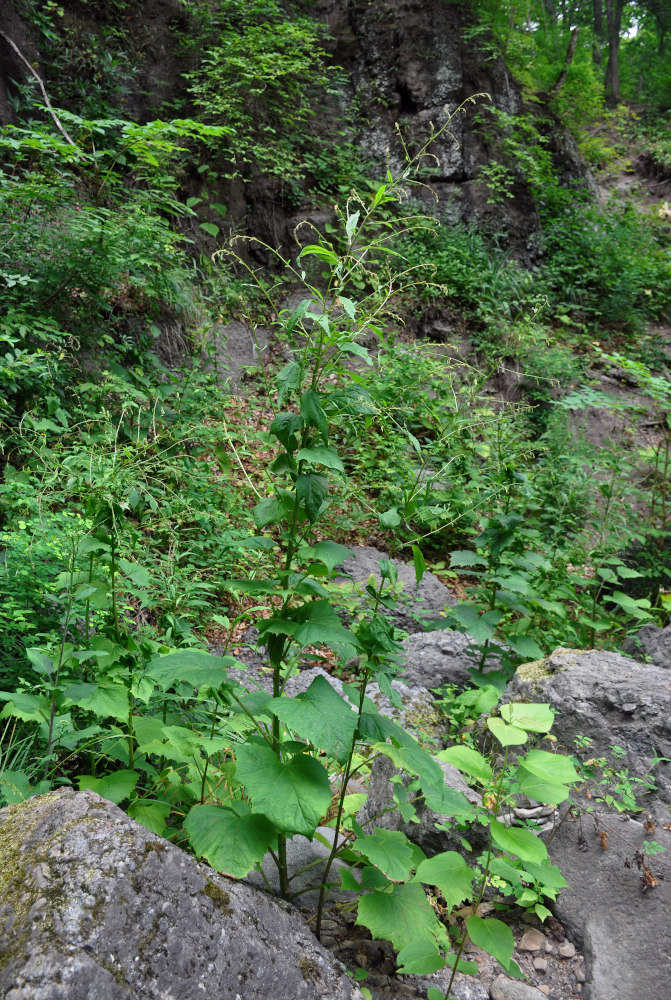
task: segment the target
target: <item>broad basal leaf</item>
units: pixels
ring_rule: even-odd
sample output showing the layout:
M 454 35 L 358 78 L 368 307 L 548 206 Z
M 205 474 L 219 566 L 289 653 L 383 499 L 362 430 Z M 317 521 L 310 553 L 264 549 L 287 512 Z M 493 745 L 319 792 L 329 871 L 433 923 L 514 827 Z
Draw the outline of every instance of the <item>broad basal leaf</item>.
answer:
M 110 682 L 103 682 L 99 684 L 89 683 L 74 684 L 69 686 L 65 693 L 65 705 L 75 705 L 85 710 L 92 712 L 100 718 L 111 717 L 123 722 L 127 719 L 129 711 L 128 691 L 124 685 Z
M 474 915 L 468 918 L 466 922 L 469 935 L 474 945 L 481 948 L 496 959 L 507 972 L 516 977 L 523 977 L 518 965 L 511 959 L 514 948 L 514 939 L 513 934 L 509 926 L 496 918 L 481 918 Z
M 412 865 L 413 855 L 412 847 L 407 839 L 401 832 L 378 828 L 371 835 L 357 838 L 352 845 L 353 849 L 359 851 L 392 882 L 402 882 L 407 879 Z
M 374 939 L 381 938 L 389 940 L 398 951 L 417 941 L 430 942 L 444 937 L 444 928 L 440 925 L 420 883 L 406 883 L 394 886 L 390 890 L 373 892 L 362 897 L 358 903 L 357 923 L 368 927 Z
M 501 744 L 503 746 L 523 745 L 528 741 L 528 735 L 524 730 L 512 725 L 509 725 L 499 718 L 487 718 L 487 726 Z
M 89 789 L 118 805 L 123 801 L 129 798 L 140 776 L 137 772 L 129 770 L 120 770 L 99 778 L 88 775 L 79 776 L 78 781 L 80 790 Z
M 494 843 L 501 849 L 520 858 L 523 862 L 527 860 L 540 865 L 547 860 L 547 849 L 544 843 L 531 831 L 523 828 L 509 827 L 496 820 L 492 820 L 490 826 Z
M 352 742 L 356 729 L 357 717 L 351 706 L 339 695 L 322 676 L 316 678 L 305 692 L 294 698 L 279 698 L 273 699 L 264 705 L 264 711 L 274 714 L 288 725 L 290 729 L 319 748 L 326 751 L 328 755 L 341 763 L 346 761 L 352 746 Z
M 512 702 L 501 706 L 501 717 L 510 724 L 530 732 L 547 733 L 552 727 L 554 720 L 554 715 L 549 704 L 537 703 L 520 703 Z
M 399 747 L 387 744 L 376 744 L 374 748 L 376 752 L 382 753 L 390 758 L 396 766 L 411 774 L 417 775 L 422 781 L 432 788 L 440 788 L 444 783 L 444 777 L 439 765 L 430 754 L 415 743 L 414 745 L 406 745 Z
M 484 784 L 488 783 L 492 780 L 493 774 L 491 767 L 485 758 L 477 751 L 467 746 L 452 746 L 436 754 L 438 760 L 445 761 L 454 765 L 459 770 L 477 779 Z
M 429 975 L 444 967 L 445 961 L 434 942 L 430 939 L 413 941 L 399 952 L 397 957 L 398 973 L 407 974 Z M 441 1000 L 444 998 L 441 993 Z
M 415 879 L 425 884 L 437 886 L 445 898 L 450 909 L 458 905 L 464 900 L 470 899 L 472 894 L 472 883 L 475 876 L 474 872 L 457 852 L 447 851 L 424 861 L 418 866 Z
M 267 744 L 246 743 L 237 750 L 235 777 L 244 787 L 252 802 L 255 812 L 262 813 L 281 831 L 311 836 L 330 806 L 331 800 L 331 789 L 327 772 L 317 760 L 304 754 L 298 754 L 286 762 L 280 760 Z
M 219 657 L 200 650 L 181 650 L 152 658 L 147 665 L 145 673 L 163 692 L 181 682 L 186 683 L 194 688 L 198 688 L 205 684 L 218 688 L 227 681 L 226 667 L 242 667 L 241 663 L 231 656 Z
M 161 801 L 142 799 L 138 799 L 131 803 L 128 809 L 128 815 L 133 819 L 157 835 L 162 836 L 166 830 L 166 820 L 172 808 L 169 803 Z
M 256 863 L 260 862 L 277 837 L 277 831 L 265 816 L 253 813 L 244 802 L 235 802 L 229 807 L 210 805 L 198 805 L 192 808 L 183 824 L 197 857 L 205 857 L 214 869 L 236 878 L 244 878 Z

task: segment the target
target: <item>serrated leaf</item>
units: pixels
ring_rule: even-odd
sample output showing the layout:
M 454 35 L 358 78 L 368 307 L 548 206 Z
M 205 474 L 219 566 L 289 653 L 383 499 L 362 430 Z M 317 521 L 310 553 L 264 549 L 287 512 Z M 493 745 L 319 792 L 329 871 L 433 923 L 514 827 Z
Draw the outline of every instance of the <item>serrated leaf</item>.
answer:
M 276 523 L 281 518 L 281 507 L 279 502 L 275 497 L 263 498 L 252 510 L 252 515 L 256 528 L 260 531 L 269 524 Z
M 166 830 L 166 820 L 171 810 L 170 803 L 161 801 L 151 801 L 144 799 L 138 799 L 131 803 L 127 810 L 130 817 L 158 836 L 162 836 Z
M 501 613 L 497 611 L 492 611 L 481 614 L 472 606 L 465 604 L 461 604 L 449 611 L 450 618 L 456 620 L 461 628 L 470 634 L 476 642 L 483 643 L 491 639 L 494 635 L 496 626 L 502 617 Z
M 299 389 L 301 382 L 302 373 L 300 365 L 294 361 L 290 361 L 282 368 L 276 377 L 276 382 L 278 386 L 278 405 L 282 406 L 284 400 L 290 391 Z
M 205 857 L 213 868 L 235 878 L 244 878 L 257 862 L 261 861 L 277 836 L 277 831 L 265 816 L 254 814 L 244 802 L 235 802 L 229 807 L 210 805 L 198 805 L 192 808 L 183 824 L 197 857 Z
M 397 957 L 398 973 L 405 974 L 429 975 L 444 967 L 445 963 L 444 959 L 438 950 L 434 942 L 430 940 L 418 940 L 412 942 L 400 951 Z M 443 994 L 440 999 L 443 1000 Z
M 320 396 L 315 390 L 309 389 L 302 395 L 300 403 L 300 410 L 302 419 L 305 425 L 309 427 L 313 427 L 318 430 L 326 446 L 328 442 L 328 425 L 326 415 L 320 401 Z
M 279 830 L 288 833 L 299 833 L 310 837 L 331 805 L 331 789 L 327 771 L 316 759 L 300 753 L 288 761 L 281 761 L 268 745 L 249 743 L 240 746 L 237 751 L 235 777 L 244 787 L 252 802 L 255 812 L 264 814 Z
M 518 857 L 524 862 L 528 860 L 533 863 L 540 864 L 547 860 L 547 849 L 544 843 L 533 833 L 529 830 L 516 827 L 509 827 L 496 820 L 491 820 L 490 827 L 493 840 L 500 849 Z
M 240 662 L 231 656 L 219 657 L 202 650 L 180 650 L 175 652 L 151 658 L 144 674 L 164 692 L 178 683 L 186 683 L 197 689 L 206 684 L 216 688 L 221 687 L 228 679 L 226 667 L 241 667 Z
M 375 744 L 374 750 L 383 754 L 391 759 L 395 766 L 411 774 L 418 776 L 422 782 L 426 783 L 432 788 L 439 788 L 444 785 L 444 777 L 442 771 L 434 758 L 416 743 L 415 743 L 411 745 L 397 746 L 386 744 Z
M 463 901 L 472 898 L 472 883 L 476 873 L 468 866 L 461 855 L 449 850 L 424 861 L 418 866 L 415 879 L 429 885 L 434 885 L 438 887 L 445 898 L 450 909 L 458 905 Z
M 474 566 L 487 566 L 487 559 L 470 550 L 459 550 L 451 553 L 450 560 L 450 568 L 460 568 L 464 567 L 468 568 Z
M 530 732 L 546 733 L 551 730 L 554 720 L 554 715 L 548 703 L 531 703 L 511 702 L 501 706 L 500 712 L 503 719 L 510 724 Z
M 344 562 L 352 553 L 351 549 L 330 540 L 319 541 L 314 547 L 307 547 L 301 550 L 300 555 L 315 561 L 320 561 L 327 569 L 330 577 L 336 568 Z
M 466 922 L 468 933 L 474 945 L 482 949 L 495 958 L 508 973 L 518 977 L 522 975 L 517 964 L 511 959 L 514 948 L 514 939 L 512 931 L 508 925 L 495 918 L 481 918 L 473 915 L 468 917 Z
M 543 650 L 530 636 L 521 634 L 508 633 L 506 636 L 506 642 L 518 655 L 531 660 L 541 659 L 545 654 Z
M 27 648 L 26 655 L 36 672 L 42 674 L 50 674 L 53 670 L 53 664 L 51 659 L 38 648 Z
M 273 713 L 299 735 L 327 753 L 331 757 L 341 763 L 345 762 L 350 752 L 357 725 L 357 716 L 350 705 L 335 691 L 324 677 L 318 676 L 306 691 L 294 698 L 275 698 L 266 703 L 263 710 Z
M 413 563 L 415 571 L 416 585 L 419 586 L 426 570 L 426 563 L 423 555 L 418 546 L 414 545 L 412 546 L 413 558 Z
M 42 722 L 49 718 L 51 708 L 50 701 L 42 695 L 31 695 L 24 692 L 12 692 L 0 691 L 0 701 L 6 701 L 5 707 L 0 714 L 0 719 L 13 717 L 28 721 Z
M 407 839 L 401 832 L 378 828 L 370 835 L 357 838 L 352 845 L 353 849 L 357 850 L 367 857 L 371 864 L 377 868 L 392 882 L 403 882 L 407 879 L 412 866 L 413 854 L 411 846 Z
M 393 885 L 390 891 L 373 892 L 362 897 L 358 903 L 357 923 L 366 926 L 371 932 L 373 938 L 383 938 L 389 940 L 397 950 L 401 950 L 415 940 L 426 941 L 441 934 L 441 927 L 420 883 L 406 883 L 401 885 Z
M 111 717 L 123 722 L 127 719 L 129 710 L 128 691 L 124 685 L 111 682 L 101 682 L 100 684 L 90 683 L 83 683 L 70 685 L 65 692 L 65 704 L 75 705 L 85 710 L 93 712 L 100 718 Z
M 438 760 L 447 762 L 454 765 L 459 770 L 473 777 L 486 784 L 492 780 L 493 774 L 492 769 L 488 762 L 478 751 L 466 746 L 452 746 L 436 754 Z
M 487 718 L 487 726 L 502 746 L 524 745 L 528 739 L 528 735 L 524 730 L 520 729 L 515 726 L 506 724 L 501 718 Z
M 320 445 L 308 448 L 301 448 L 296 455 L 296 460 L 300 462 L 303 461 L 313 465 L 321 465 L 329 469 L 339 472 L 344 475 L 344 466 L 335 449 L 324 445 Z
M 80 790 L 89 789 L 118 805 L 132 794 L 139 777 L 137 772 L 129 770 L 120 770 L 99 778 L 88 775 L 82 775 L 77 778 Z
M 402 520 L 397 508 L 393 507 L 385 511 L 378 515 L 380 523 L 383 527 L 388 528 L 398 527 Z
M 315 523 L 321 512 L 323 503 L 328 493 L 328 482 L 325 477 L 312 473 L 298 475 L 296 482 L 296 497 L 305 509 L 309 520 L 311 524 Z

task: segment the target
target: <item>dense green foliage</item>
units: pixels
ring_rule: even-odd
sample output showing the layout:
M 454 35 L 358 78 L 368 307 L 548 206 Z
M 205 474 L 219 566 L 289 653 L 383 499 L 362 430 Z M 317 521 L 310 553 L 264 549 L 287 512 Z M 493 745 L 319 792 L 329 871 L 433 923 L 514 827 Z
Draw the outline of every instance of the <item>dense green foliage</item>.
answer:
M 455 951 L 422 886 L 439 886 L 450 911 L 494 887 L 542 917 L 564 882 L 536 836 L 499 823 L 500 810 L 520 792 L 547 804 L 565 801 L 582 775 L 576 760 L 540 748 L 553 722 L 547 706 L 496 706 L 515 667 L 562 647 L 616 646 L 645 622 L 667 623 L 669 610 L 671 403 L 668 358 L 645 325 L 668 322 L 671 310 L 671 238 L 664 210 L 646 213 L 626 199 L 599 204 L 584 187 L 565 186 L 548 149 L 555 112 L 570 124 L 591 164 L 611 168 L 638 146 L 658 173 L 669 169 L 669 77 L 661 58 L 667 23 L 655 4 L 623 4 L 619 78 L 626 97 L 649 101 L 646 115 L 604 108 L 608 89 L 592 5 L 481 1 L 472 34 L 491 55 L 503 52 L 524 84 L 533 114 L 479 108 L 475 123 L 493 152 L 477 179 L 494 209 L 524 185 L 540 219 L 532 241 L 516 255 L 506 233 L 421 215 L 411 195 L 414 175 L 430 179 L 430 139 L 398 177 L 372 178 L 361 156 L 339 73 L 327 56 L 328 37 L 307 10 L 267 0 L 184 3 L 182 96 L 147 122 L 129 121 L 124 112 L 136 68 L 130 2 L 88 3 L 98 27 L 79 36 L 60 6 L 24 0 L 21 9 L 41 35 L 57 121 L 46 115 L 30 82 L 12 92 L 18 121 L 0 132 L 0 805 L 64 784 L 98 790 L 154 831 L 184 844 L 232 876 L 243 877 L 273 847 L 287 896 L 286 838 L 330 821 L 336 830 L 325 882 L 337 856 L 350 863 L 343 884 L 361 893 L 358 921 L 396 945 L 403 972 L 472 968 L 460 960 L 467 934 L 515 975 L 510 932 L 500 920 L 470 917 Z M 394 561 L 382 560 L 380 585 L 349 588 L 336 578 L 349 545 L 372 536 L 390 552 L 461 587 L 462 601 L 432 625 L 469 633 L 473 687 L 441 696 L 453 744 L 437 755 L 460 768 L 484 793 L 482 809 L 445 789 L 433 744 L 379 714 L 365 692 L 374 680 L 391 699 L 402 635 L 381 612 L 400 598 Z M 379 755 L 388 756 L 411 783 L 394 785 L 399 810 L 409 820 L 418 794 L 467 832 L 477 822 L 490 831 L 485 854 L 425 856 L 400 833 L 358 827 L 347 782 Z M 262 177 L 290 207 L 340 199 L 323 233 L 311 228 L 298 257 L 255 243 L 268 268 L 258 270 L 246 239 L 228 244 L 226 191 Z M 244 395 L 235 395 L 220 376 L 214 327 L 232 317 L 270 326 L 282 357 L 271 352 L 245 376 Z M 581 432 L 581 413 L 604 411 L 614 429 L 646 417 L 655 433 L 593 444 Z M 269 659 L 271 691 L 246 682 L 238 647 L 252 624 Z M 320 677 L 300 698 L 285 697 L 286 681 L 309 658 L 346 677 L 342 698 Z M 407 330 L 437 317 L 447 343 L 414 341 Z M 581 39 L 562 86 L 554 87 L 575 25 Z M 635 401 L 602 390 L 602 375 L 635 388 Z M 644 59 L 653 67 L 654 95 L 635 81 Z M 484 743 L 469 736 L 479 715 L 487 715 Z M 337 148 L 325 140 L 324 119 L 339 129 Z M 482 672 L 493 651 L 501 669 Z

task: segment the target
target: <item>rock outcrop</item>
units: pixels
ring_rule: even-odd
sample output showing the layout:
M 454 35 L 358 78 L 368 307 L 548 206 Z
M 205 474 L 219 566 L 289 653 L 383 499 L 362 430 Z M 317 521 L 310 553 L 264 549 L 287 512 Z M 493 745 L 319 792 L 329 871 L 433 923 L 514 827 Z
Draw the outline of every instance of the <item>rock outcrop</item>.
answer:
M 361 993 L 335 965 L 329 953 L 320 946 L 296 909 L 249 886 L 224 878 L 128 818 L 118 807 L 89 791 L 76 793 L 69 789 L 53 792 L 0 811 L 0 995 L 6 1000 L 199 1000 L 362 1000 Z

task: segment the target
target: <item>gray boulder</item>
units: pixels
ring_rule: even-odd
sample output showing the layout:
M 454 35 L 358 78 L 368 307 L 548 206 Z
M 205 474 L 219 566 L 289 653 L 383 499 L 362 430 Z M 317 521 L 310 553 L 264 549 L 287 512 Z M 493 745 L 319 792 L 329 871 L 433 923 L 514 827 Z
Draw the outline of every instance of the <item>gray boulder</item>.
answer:
M 397 626 L 411 633 L 422 631 L 421 619 L 435 618 L 447 607 L 454 606 L 457 602 L 446 586 L 432 573 L 426 572 L 417 587 L 414 565 L 397 559 L 393 559 L 397 572 L 398 583 L 402 585 L 397 606 L 390 615 Z M 373 547 L 361 546 L 352 548 L 352 555 L 344 563 L 344 572 L 356 583 L 365 583 L 372 574 L 379 583 L 380 579 L 379 561 L 383 558 L 390 558 L 388 554 Z
M 651 662 L 657 666 L 667 669 L 671 669 L 671 624 L 662 629 L 653 624 L 646 624 L 635 636 L 627 638 L 623 644 L 623 650 L 641 662 Z
M 552 731 L 558 739 L 560 751 L 576 753 L 575 736 L 588 736 L 592 742 L 587 754 L 590 758 L 604 756 L 619 769 L 626 768 L 632 776 L 642 778 L 648 775 L 653 756 L 671 758 L 671 685 L 668 671 L 657 666 L 640 664 L 617 653 L 605 651 L 578 651 L 559 649 L 543 660 L 520 666 L 507 690 L 507 699 L 548 702 L 557 713 Z M 671 802 L 671 765 L 661 762 L 654 769 L 651 775 L 658 787 L 640 803 L 665 818 Z M 625 754 L 616 759 L 611 750 L 613 746 L 621 747 Z
M 118 807 L 89 791 L 75 793 L 70 789 L 53 792 L 0 811 L 0 995 L 6 1000 L 197 1000 L 362 1000 L 361 994 L 333 963 L 330 954 L 320 946 L 297 911 L 247 885 L 224 878 L 128 818 Z
M 356 818 L 365 830 L 368 825 L 393 830 L 399 830 L 429 856 L 449 850 L 463 851 L 461 840 L 463 836 L 475 847 L 484 846 L 486 839 L 483 828 L 476 826 L 459 830 L 455 824 L 449 822 L 451 818 L 437 812 L 421 797 L 415 803 L 416 821 L 404 821 L 395 803 L 392 778 L 400 772 L 387 756 L 380 756 L 373 762 L 368 790 L 368 798 Z M 468 786 L 457 769 L 448 763 L 441 763 L 446 787 L 460 793 L 471 803 L 480 805 L 480 796 Z M 402 783 L 407 786 L 413 780 L 405 774 Z M 444 825 L 448 829 L 438 829 Z
M 437 629 L 427 632 L 421 632 L 410 635 L 403 642 L 404 652 L 398 656 L 404 670 L 402 677 L 408 685 L 417 684 L 433 690 L 443 685 L 454 685 L 461 688 L 471 680 L 468 667 L 475 667 L 478 663 L 477 653 L 469 654 L 469 650 L 476 642 L 470 635 L 452 630 Z M 493 651 L 487 658 L 484 665 L 485 670 L 498 668 L 501 662 Z
M 596 821 L 586 815 L 579 824 L 568 819 L 561 825 L 548 845 L 551 861 L 560 867 L 570 887 L 562 890 L 553 908 L 570 938 L 585 952 L 586 980 L 583 990 L 584 1000 L 633 1000 L 638 997 L 661 998 L 668 996 L 671 982 L 671 937 L 668 920 L 671 903 L 671 878 L 664 881 L 659 876 L 657 885 L 642 891 L 644 883 L 634 855 L 642 849 L 645 833 L 643 824 L 616 814 L 604 814 Z M 663 873 L 665 855 L 646 859 L 656 877 Z M 667 850 L 671 849 L 671 833 L 657 829 L 655 837 Z M 598 833 L 602 829 L 609 831 L 608 850 L 603 850 Z

